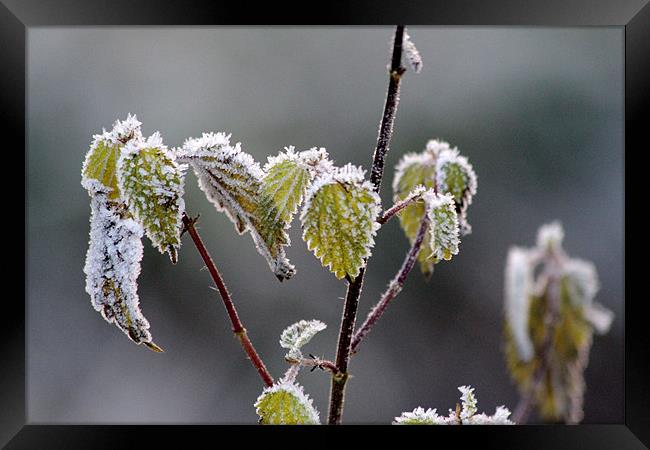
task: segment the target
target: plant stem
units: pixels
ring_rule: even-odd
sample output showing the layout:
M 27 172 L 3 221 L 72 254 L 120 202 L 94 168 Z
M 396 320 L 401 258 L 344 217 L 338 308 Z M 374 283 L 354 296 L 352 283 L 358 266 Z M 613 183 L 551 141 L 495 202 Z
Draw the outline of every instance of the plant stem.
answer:
M 331 385 L 328 424 L 341 424 L 346 383 L 348 378 L 347 370 L 351 352 L 351 343 L 354 331 L 359 299 L 362 290 L 365 267 L 365 263 L 356 278 L 349 281 L 342 317 L 337 348 L 336 365 L 338 372 L 333 375 Z M 394 120 L 399 101 L 399 90 L 401 77 L 405 70 L 401 65 L 404 25 L 398 25 L 395 30 L 391 64 L 389 72 L 389 82 L 383 114 L 380 125 L 370 178 L 376 192 L 379 193 L 384 170 L 385 158 L 388 151 L 393 129 Z
M 522 395 L 513 415 L 513 421 L 517 424 L 524 424 L 527 420 L 530 413 L 537 394 L 541 386 L 549 366 L 549 361 L 555 334 L 556 326 L 560 316 L 560 280 L 550 277 L 548 287 L 548 310 L 545 318 L 546 332 L 539 354 L 540 362 L 533 373 L 530 387 L 524 395 Z
M 228 315 L 232 324 L 232 331 L 239 340 L 243 348 L 251 362 L 258 372 L 265 385 L 270 387 L 274 383 L 273 378 L 267 369 L 264 363 L 256 351 L 239 317 L 233 302 L 223 280 L 194 225 L 196 219 L 191 219 L 184 213 L 182 218 L 185 229 L 190 235 L 195 245 L 211 275 L 214 281 L 222 299 Z
M 404 199 L 397 202 L 391 207 L 383 212 L 381 216 L 376 220 L 382 226 L 403 209 L 422 198 L 422 193 L 418 193 L 414 195 L 410 195 Z
M 428 214 L 425 214 L 422 220 L 414 241 L 406 256 L 400 269 L 390 283 L 388 288 L 378 303 L 371 310 L 362 326 L 358 329 L 353 338 L 351 346 L 351 354 L 356 353 L 361 342 L 382 315 L 390 302 L 400 293 L 407 277 L 415 263 L 425 237 L 430 225 L 430 220 Z

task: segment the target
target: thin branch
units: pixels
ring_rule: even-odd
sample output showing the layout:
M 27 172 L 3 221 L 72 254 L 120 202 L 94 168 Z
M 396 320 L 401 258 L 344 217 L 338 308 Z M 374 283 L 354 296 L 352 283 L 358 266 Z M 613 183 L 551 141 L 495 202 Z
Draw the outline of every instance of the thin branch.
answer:
M 223 280 L 194 225 L 197 219 L 191 219 L 185 214 L 183 214 L 184 231 L 189 233 L 195 245 L 211 275 L 214 281 L 222 299 L 228 315 L 232 324 L 232 331 L 239 340 L 243 348 L 251 362 L 258 372 L 266 386 L 272 386 L 274 382 L 273 378 L 262 361 L 249 338 L 245 329 L 239 317 L 233 302 Z
M 397 202 L 391 207 L 383 212 L 381 216 L 377 219 L 377 223 L 383 225 L 403 209 L 422 198 L 422 192 L 417 192 L 410 195 L 404 199 Z
M 415 239 L 405 258 L 401 267 L 378 303 L 372 308 L 362 326 L 358 329 L 353 338 L 351 346 L 351 354 L 356 353 L 361 342 L 380 318 L 386 309 L 388 305 L 401 291 L 407 277 L 415 264 L 418 255 L 425 237 L 430 225 L 430 220 L 428 214 L 425 214 L 418 229 Z
M 517 424 L 524 424 L 527 420 L 538 393 L 550 364 L 551 353 L 556 327 L 560 317 L 560 302 L 559 281 L 551 277 L 548 286 L 548 308 L 545 319 L 546 334 L 539 353 L 540 362 L 533 373 L 530 387 L 524 395 L 522 395 L 513 415 L 513 421 Z
M 354 331 L 359 299 L 362 290 L 365 271 L 365 264 L 355 279 L 349 281 L 341 322 L 337 350 L 336 365 L 339 371 L 332 376 L 328 424 L 341 424 L 346 383 L 348 378 L 347 368 L 350 357 L 351 343 Z M 389 72 L 389 82 L 383 114 L 379 129 L 377 142 L 374 154 L 371 175 L 370 179 L 376 192 L 379 193 L 384 170 L 385 158 L 388 151 L 393 129 L 394 121 L 399 101 L 399 91 L 401 75 L 406 71 L 401 65 L 404 30 L 404 25 L 398 25 L 395 30 L 391 64 Z

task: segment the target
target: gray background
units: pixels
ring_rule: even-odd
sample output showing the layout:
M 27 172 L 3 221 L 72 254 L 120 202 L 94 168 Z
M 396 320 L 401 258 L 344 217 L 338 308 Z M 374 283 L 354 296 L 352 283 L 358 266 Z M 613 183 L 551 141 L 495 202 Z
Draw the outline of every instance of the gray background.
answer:
M 134 344 L 93 310 L 84 288 L 83 264 L 88 241 L 89 198 L 80 185 L 80 168 L 92 136 L 129 112 L 137 113 L 146 136 L 159 129 L 170 147 L 204 131 L 226 131 L 260 162 L 290 143 L 301 149 L 323 145 L 339 165 L 350 161 L 369 168 L 385 94 L 392 28 L 362 28 L 30 28 L 28 36 L 28 421 L 34 423 L 256 423 L 253 404 L 262 386 L 231 334 L 226 315 L 199 257 L 186 236 L 177 266 L 146 243 L 139 291 L 144 314 L 151 321 L 153 337 L 167 352 L 158 355 Z M 389 423 L 395 415 L 419 405 L 445 411 L 458 400 L 457 385 L 476 386 L 480 410 L 493 411 L 496 405 L 516 406 L 517 394 L 507 375 L 502 350 L 503 267 L 509 245 L 532 245 L 538 225 L 557 218 L 564 223 L 568 253 L 595 261 L 603 285 L 597 299 L 617 314 L 610 334 L 595 339 L 587 374 L 586 423 L 613 423 L 623 421 L 623 28 L 517 28 L 413 27 L 409 30 L 425 61 L 421 74 L 406 73 L 382 195 L 386 207 L 390 203 L 393 166 L 406 151 L 420 151 L 430 137 L 445 138 L 467 155 L 479 176 L 479 190 L 468 216 L 475 232 L 463 239 L 459 256 L 439 266 L 428 284 L 417 271 L 353 360 L 344 417 L 347 423 Z M 285 284 L 277 282 L 247 236 L 237 236 L 224 214 L 217 214 L 199 190 L 193 173 L 187 174 L 185 203 L 190 214 L 201 213 L 200 230 L 232 293 L 252 339 L 275 377 L 286 369 L 277 339 L 284 327 L 300 319 L 320 318 L 330 326 L 306 350 L 333 359 L 345 286 L 319 264 L 302 241 L 297 220 L 290 231 L 293 244 L 287 251 L 299 273 Z M 396 221 L 380 230 L 361 301 L 361 320 L 401 264 L 408 245 Z M 330 380 L 323 372 L 303 372 L 299 378 L 325 417 Z

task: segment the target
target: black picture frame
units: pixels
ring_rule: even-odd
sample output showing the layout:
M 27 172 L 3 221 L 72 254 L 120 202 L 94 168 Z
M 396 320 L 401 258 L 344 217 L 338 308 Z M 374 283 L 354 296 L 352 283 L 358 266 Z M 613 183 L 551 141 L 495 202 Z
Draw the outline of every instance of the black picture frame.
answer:
M 489 1 L 482 0 L 377 2 L 364 0 L 344 5 L 288 2 L 249 5 L 245 2 L 230 3 L 204 0 L 103 0 L 1 0 L 0 8 L 0 113 L 4 142 L 13 147 L 4 151 L 19 156 L 21 147 L 25 149 L 24 159 L 12 162 L 13 174 L 22 162 L 27 190 L 25 81 L 26 67 L 26 31 L 35 26 L 106 25 L 221 25 L 230 23 L 253 24 L 370 24 L 552 26 L 617 26 L 625 29 L 625 206 L 638 204 L 639 189 L 631 189 L 633 177 L 629 157 L 645 150 L 645 117 L 650 117 L 648 81 L 650 77 L 650 6 L 647 0 L 511 0 Z M 0 444 L 12 449 L 53 448 L 136 448 L 158 441 L 170 446 L 177 441 L 184 447 L 216 446 L 236 435 L 248 441 L 254 437 L 266 438 L 271 433 L 300 444 L 339 445 L 342 433 L 362 433 L 367 439 L 372 436 L 364 427 L 299 427 L 271 428 L 251 426 L 52 426 L 27 424 L 25 402 L 25 306 L 10 292 L 20 278 L 17 274 L 5 281 L 0 366 Z M 625 421 L 619 424 L 564 426 L 473 427 L 373 427 L 372 438 L 389 433 L 400 440 L 420 438 L 435 443 L 435 433 L 446 433 L 457 446 L 470 440 L 481 447 L 544 449 L 601 449 L 646 448 L 650 443 L 650 387 L 647 367 L 650 338 L 645 325 L 648 319 L 640 310 L 647 299 L 632 295 L 631 276 L 625 276 Z M 5 217 L 5 240 L 18 245 L 18 227 L 23 224 L 23 251 L 5 249 L 5 263 L 17 270 L 25 269 L 26 258 L 21 261 L 18 255 L 26 254 L 26 201 L 21 222 L 17 195 L 13 195 Z M 630 257 L 627 245 L 632 227 L 640 222 L 629 220 L 625 207 L 625 267 Z M 23 271 L 23 291 L 26 299 L 26 275 Z

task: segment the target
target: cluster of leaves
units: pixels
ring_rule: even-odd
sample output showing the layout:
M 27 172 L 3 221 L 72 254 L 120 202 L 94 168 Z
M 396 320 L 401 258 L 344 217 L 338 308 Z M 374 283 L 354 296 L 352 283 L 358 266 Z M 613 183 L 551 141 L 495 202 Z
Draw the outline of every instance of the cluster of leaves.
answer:
M 423 274 L 428 277 L 432 274 L 435 264 L 443 260 L 449 260 L 454 255 L 458 253 L 459 235 L 471 233 L 471 227 L 467 220 L 467 210 L 477 189 L 477 177 L 466 157 L 460 155 L 457 148 L 452 148 L 446 141 L 432 140 L 427 143 L 425 150 L 419 153 L 409 153 L 404 155 L 396 167 L 396 172 L 393 184 L 394 201 L 402 201 L 408 198 L 418 186 L 433 191 L 431 200 L 435 199 L 434 216 L 432 222 L 432 233 L 424 239 L 423 248 L 431 248 L 434 252 L 420 252 L 418 259 Z M 411 243 L 415 240 L 419 226 L 426 211 L 426 202 L 417 202 L 407 207 L 399 213 L 400 224 Z
M 450 408 L 448 416 L 441 416 L 437 414 L 436 409 L 417 407 L 411 412 L 404 412 L 392 422 L 395 425 L 512 425 L 515 423 L 509 420 L 510 413 L 509 409 L 504 406 L 497 407 L 494 415 L 488 415 L 484 413 L 477 414 L 477 400 L 473 392 L 475 390 L 470 386 L 460 386 L 458 388 L 461 393 L 461 404 L 457 404 L 455 411 Z
M 513 247 L 509 251 L 505 273 L 505 348 L 507 364 L 512 377 L 524 395 L 535 389 L 533 400 L 544 421 L 578 423 L 582 418 L 583 410 L 582 406 L 585 386 L 584 375 L 594 332 L 602 334 L 608 332 L 614 314 L 593 300 L 599 288 L 598 276 L 594 265 L 587 261 L 568 257 L 562 247 L 564 233 L 560 224 L 555 222 L 541 227 L 538 233 L 536 246 L 532 248 Z M 536 372 L 541 378 L 535 381 Z M 545 343 L 551 343 L 545 350 Z M 549 322 L 556 324 L 549 327 Z

